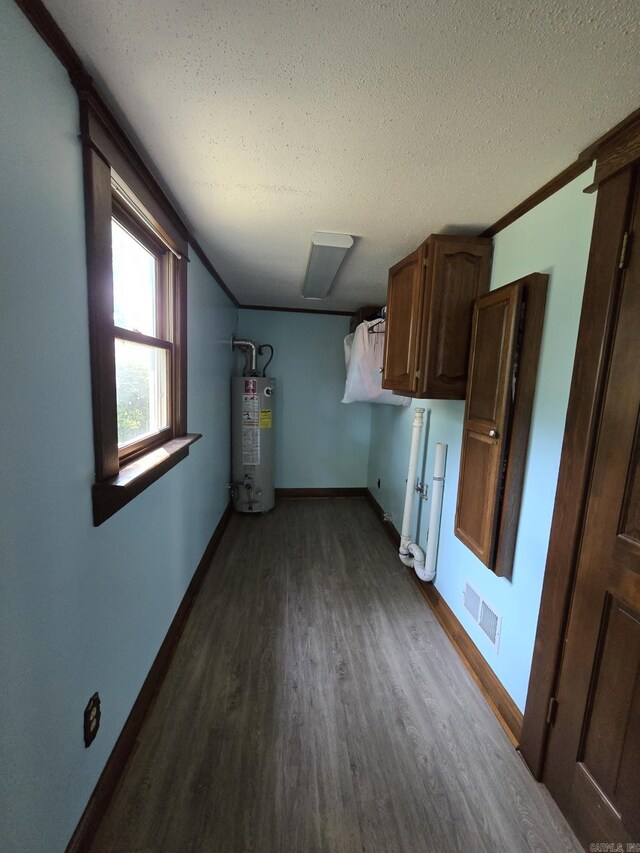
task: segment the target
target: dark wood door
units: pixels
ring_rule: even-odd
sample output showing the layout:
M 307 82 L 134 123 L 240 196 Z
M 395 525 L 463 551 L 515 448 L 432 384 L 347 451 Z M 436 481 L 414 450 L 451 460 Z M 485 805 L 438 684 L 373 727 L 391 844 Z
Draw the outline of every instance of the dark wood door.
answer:
M 512 381 L 522 298 L 522 284 L 515 283 L 496 290 L 478 299 L 474 309 L 470 369 L 465 412 L 455 525 L 455 533 L 485 565 L 490 565 L 493 557 L 502 496 L 503 461 L 508 440 L 508 428 L 512 394 Z
M 420 320 L 424 295 L 424 246 L 422 246 L 390 269 L 389 273 L 383 380 L 381 387 L 398 391 L 414 392 L 417 387 L 417 358 L 419 342 Z
M 420 378 L 420 396 L 441 399 L 464 399 L 466 392 L 474 301 L 488 291 L 492 248 L 492 240 L 433 235 L 428 240 L 429 261 L 425 288 L 429 303 L 425 310 L 424 333 L 421 348 L 420 364 L 424 366 Z
M 623 275 L 620 303 L 596 448 L 584 528 L 557 695 L 557 715 L 550 734 L 544 780 L 584 845 L 597 842 L 639 842 L 640 834 L 640 634 L 640 250 L 636 244 Z M 640 234 L 640 206 L 637 193 L 631 233 Z

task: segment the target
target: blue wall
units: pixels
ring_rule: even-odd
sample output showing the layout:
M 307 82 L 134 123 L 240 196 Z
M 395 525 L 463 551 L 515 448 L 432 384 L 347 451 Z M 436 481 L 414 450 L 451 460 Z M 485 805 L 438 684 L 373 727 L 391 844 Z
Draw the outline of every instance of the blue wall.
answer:
M 513 576 L 511 581 L 495 577 L 453 534 L 464 405 L 463 401 L 416 401 L 408 410 L 373 406 L 368 480 L 369 488 L 385 510 L 392 513 L 395 526 L 400 529 L 414 407 L 423 406 L 430 412 L 430 424 L 421 458 L 429 484 L 433 473 L 435 443 L 448 443 L 448 454 L 436 586 L 518 706 L 524 710 L 550 528 L 595 203 L 595 197 L 581 192 L 590 182 L 589 174 L 584 174 L 496 236 L 491 283 L 492 290 L 531 272 L 548 273 L 550 280 Z M 502 634 L 498 653 L 464 608 L 462 594 L 466 580 L 503 616 Z M 419 501 L 422 516 L 415 520 L 419 544 L 425 545 L 429 511 L 428 502 Z
M 282 488 L 303 488 L 362 487 L 366 486 L 371 414 L 369 403 L 341 403 L 345 385 L 344 338 L 349 333 L 349 318 L 340 316 L 240 309 L 238 335 L 258 343 L 272 343 L 276 353 L 267 373 L 278 380 L 275 414 L 275 486 Z M 238 355 L 237 365 L 240 369 L 244 360 Z
M 205 434 L 184 461 L 99 528 L 92 527 L 91 494 L 93 459 L 82 170 L 77 99 L 66 73 L 12 0 L 0 0 L 0 191 L 4 213 L 0 230 L 0 393 L 3 429 L 0 462 L 3 485 L 0 503 L 0 850 L 26 852 L 63 850 L 78 821 L 228 499 L 230 341 L 237 313 L 195 257 L 189 266 L 189 429 Z M 100 692 L 103 714 L 100 730 L 92 747 L 85 750 L 82 737 L 83 709 L 95 690 Z

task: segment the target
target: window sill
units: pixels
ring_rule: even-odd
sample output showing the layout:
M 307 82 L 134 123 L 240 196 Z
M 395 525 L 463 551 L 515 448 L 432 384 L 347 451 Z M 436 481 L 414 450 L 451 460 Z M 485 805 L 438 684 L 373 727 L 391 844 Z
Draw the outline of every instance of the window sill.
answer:
M 191 445 L 200 438 L 202 434 L 187 434 L 184 436 L 173 439 L 123 466 L 118 474 L 114 477 L 94 485 L 92 489 L 94 526 L 99 526 L 187 456 Z

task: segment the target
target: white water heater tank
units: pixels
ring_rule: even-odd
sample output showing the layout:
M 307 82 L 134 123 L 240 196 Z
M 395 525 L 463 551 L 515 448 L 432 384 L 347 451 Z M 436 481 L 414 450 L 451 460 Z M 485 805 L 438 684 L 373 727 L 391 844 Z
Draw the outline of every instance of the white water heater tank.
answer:
M 275 379 L 252 376 L 231 377 L 232 412 L 232 478 L 231 491 L 233 508 L 240 512 L 256 513 L 270 511 L 275 505 L 274 474 L 274 407 Z

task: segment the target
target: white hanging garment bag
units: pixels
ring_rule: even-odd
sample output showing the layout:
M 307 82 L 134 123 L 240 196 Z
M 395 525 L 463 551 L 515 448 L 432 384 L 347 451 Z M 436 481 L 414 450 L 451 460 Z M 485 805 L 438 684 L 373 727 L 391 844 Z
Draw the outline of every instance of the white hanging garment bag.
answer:
M 410 399 L 394 393 L 381 387 L 384 346 L 385 321 L 377 319 L 359 324 L 354 333 L 346 337 L 344 342 L 347 373 L 343 403 L 366 402 L 406 406 L 410 405 Z

